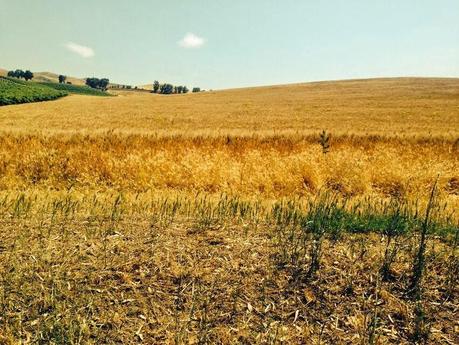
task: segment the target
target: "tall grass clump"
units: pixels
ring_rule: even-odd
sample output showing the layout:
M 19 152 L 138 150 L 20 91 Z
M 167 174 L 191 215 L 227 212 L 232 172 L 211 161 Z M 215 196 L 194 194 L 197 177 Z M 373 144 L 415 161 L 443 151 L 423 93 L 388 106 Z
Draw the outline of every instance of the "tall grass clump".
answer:
M 436 225 L 432 219 L 432 214 L 435 210 L 436 205 L 437 190 L 438 178 L 432 188 L 426 209 L 424 218 L 419 230 L 418 237 L 418 245 L 414 257 L 412 269 L 412 274 L 410 284 L 408 290 L 410 295 L 418 301 L 421 297 L 421 285 L 426 263 L 426 250 L 429 233 L 432 233 Z
M 394 262 L 399 251 L 402 245 L 403 240 L 402 236 L 407 234 L 410 229 L 410 225 L 412 224 L 409 209 L 409 205 L 405 202 L 398 199 L 392 199 L 388 205 L 386 213 L 389 215 L 385 219 L 385 224 L 381 230 L 382 239 L 385 243 L 383 261 L 380 270 L 381 277 L 383 281 L 389 281 L 392 277 L 391 267 Z
M 289 202 L 283 205 L 282 203 L 274 205 L 272 212 L 272 216 L 275 222 L 275 243 L 279 251 L 280 265 L 287 265 L 293 268 L 294 274 L 297 278 L 313 279 L 320 267 L 320 261 L 322 254 L 322 246 L 325 236 L 328 235 L 333 238 L 338 238 L 344 227 L 346 216 L 346 201 L 340 200 L 336 194 L 324 193 L 306 203 L 306 208 L 302 210 L 300 204 Z
M 435 188 L 426 207 L 426 216 L 421 219 L 418 204 L 399 198 L 393 198 L 387 201 L 374 201 L 367 198 L 356 202 L 328 192 L 322 192 L 316 197 L 306 201 L 294 200 L 277 202 L 273 205 L 269 222 L 273 222 L 274 234 L 274 244 L 277 251 L 277 262 L 280 267 L 291 267 L 296 275 L 301 275 L 305 278 L 312 278 L 320 268 L 320 259 L 322 255 L 323 241 L 327 238 L 333 242 L 337 240 L 345 233 L 365 233 L 374 232 L 380 234 L 383 251 L 379 272 L 384 283 L 393 279 L 392 267 L 399 253 L 407 244 L 412 237 L 418 235 L 418 244 L 414 258 L 409 290 L 415 293 L 419 290 L 425 263 L 425 254 L 428 233 L 435 233 L 439 235 L 452 232 L 450 228 L 439 214 L 433 215 L 432 211 L 435 207 Z

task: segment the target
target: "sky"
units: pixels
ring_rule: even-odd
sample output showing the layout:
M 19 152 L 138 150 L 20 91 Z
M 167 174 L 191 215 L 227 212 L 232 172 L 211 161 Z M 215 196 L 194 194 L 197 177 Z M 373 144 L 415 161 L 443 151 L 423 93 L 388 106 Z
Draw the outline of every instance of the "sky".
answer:
M 45 71 L 79 77 L 107 77 L 113 82 L 140 85 L 157 81 L 207 89 L 216 89 L 313 81 L 377 77 L 416 76 L 459 77 L 459 0 L 225 0 L 132 0 L 0 0 L 0 68 Z

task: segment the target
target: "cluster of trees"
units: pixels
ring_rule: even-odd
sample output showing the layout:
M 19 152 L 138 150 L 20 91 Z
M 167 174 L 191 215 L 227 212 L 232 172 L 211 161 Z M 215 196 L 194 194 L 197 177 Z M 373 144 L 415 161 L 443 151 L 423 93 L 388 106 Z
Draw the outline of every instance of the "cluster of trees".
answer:
M 157 81 L 154 81 L 153 86 L 153 93 L 166 94 L 185 94 L 189 92 L 190 90 L 185 86 L 175 86 L 169 83 L 161 84 Z M 201 89 L 198 87 L 194 87 L 191 92 L 201 92 Z
M 98 78 L 87 78 L 86 81 L 86 85 L 90 86 L 92 88 L 104 90 L 104 91 L 108 89 L 107 88 L 109 84 L 109 79 L 105 78 L 100 79 Z
M 153 93 L 168 94 L 177 94 L 188 93 L 189 89 L 185 86 L 175 86 L 169 83 L 161 84 L 157 81 L 154 81 L 153 86 Z M 194 87 L 192 90 L 193 93 L 201 92 L 201 89 L 198 87 Z
M 29 70 L 24 71 L 20 69 L 16 69 L 15 71 L 8 71 L 7 76 L 21 79 L 22 78 L 26 80 L 26 81 L 30 80 L 34 77 L 33 73 Z
M 153 93 L 168 94 L 175 94 L 188 93 L 189 89 L 185 86 L 175 86 L 169 83 L 161 84 L 160 85 L 158 81 L 153 82 Z

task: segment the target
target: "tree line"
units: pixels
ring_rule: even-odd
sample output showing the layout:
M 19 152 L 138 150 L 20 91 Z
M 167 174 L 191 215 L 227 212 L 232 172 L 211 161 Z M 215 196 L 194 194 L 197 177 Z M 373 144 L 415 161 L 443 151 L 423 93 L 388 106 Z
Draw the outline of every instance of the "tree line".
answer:
M 24 71 L 20 69 L 13 70 L 9 71 L 8 71 L 7 75 L 8 77 L 12 77 L 20 79 L 24 79 L 27 81 L 33 79 L 34 75 L 30 70 L 28 70 Z
M 109 84 L 109 79 L 105 78 L 86 78 L 86 84 L 92 88 L 99 89 L 106 91 Z M 13 70 L 7 72 L 7 76 L 17 78 L 19 79 L 32 80 L 35 75 L 29 70 L 24 71 L 20 69 Z M 67 76 L 63 75 L 59 75 L 58 80 L 60 84 L 66 83 Z M 70 82 L 67 83 L 71 84 Z
M 158 81 L 154 81 L 152 93 L 167 94 L 187 94 L 190 90 L 185 86 L 175 86 L 169 83 L 160 84 Z M 106 91 L 109 85 L 109 78 L 93 78 L 86 78 L 85 83 L 89 87 Z M 27 81 L 33 79 L 34 75 L 30 70 L 24 71 L 20 69 L 8 71 L 7 76 L 21 79 L 25 79 Z M 62 84 L 66 82 L 67 76 L 63 75 L 58 75 L 58 82 Z M 133 87 L 129 85 L 118 85 L 114 88 L 123 88 L 130 89 Z M 195 93 L 203 91 L 198 87 L 194 87 L 191 92 Z M 68 84 L 72 84 L 69 81 Z
M 109 79 L 107 78 L 101 78 L 101 79 L 92 77 L 94 78 L 86 78 L 85 83 L 88 86 L 92 88 L 99 89 L 106 91 L 108 87 L 109 83 Z M 59 83 L 66 83 L 67 76 L 63 75 L 59 75 L 58 77 Z M 71 82 L 67 82 L 67 84 L 71 84 Z
M 153 93 L 166 94 L 185 94 L 189 92 L 189 89 L 185 86 L 175 86 L 169 83 L 160 84 L 158 81 L 154 81 L 153 85 L 153 89 L 152 91 Z M 199 92 L 202 90 L 198 87 L 194 87 L 191 92 Z

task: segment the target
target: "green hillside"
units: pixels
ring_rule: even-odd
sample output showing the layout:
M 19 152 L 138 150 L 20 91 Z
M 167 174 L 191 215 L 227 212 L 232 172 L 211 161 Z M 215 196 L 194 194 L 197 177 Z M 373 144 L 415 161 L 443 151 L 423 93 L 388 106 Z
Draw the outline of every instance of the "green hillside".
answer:
M 7 105 L 53 100 L 70 94 L 77 94 L 99 96 L 112 96 L 106 92 L 88 87 L 70 84 L 63 84 L 48 82 L 37 82 L 29 81 L 27 82 L 16 78 L 4 77 L 0 76 L 0 106 Z
M 5 105 L 18 104 L 23 103 L 44 101 L 53 100 L 68 95 L 68 92 L 63 90 L 59 90 L 37 83 L 22 81 L 14 78 L 0 77 L 0 106 Z
M 84 86 L 69 84 L 64 84 L 48 82 L 39 82 L 41 83 L 36 83 L 38 84 L 52 88 L 56 90 L 65 91 L 69 93 L 76 94 L 90 95 L 99 96 L 112 96 L 106 92 L 92 88 L 88 86 Z

